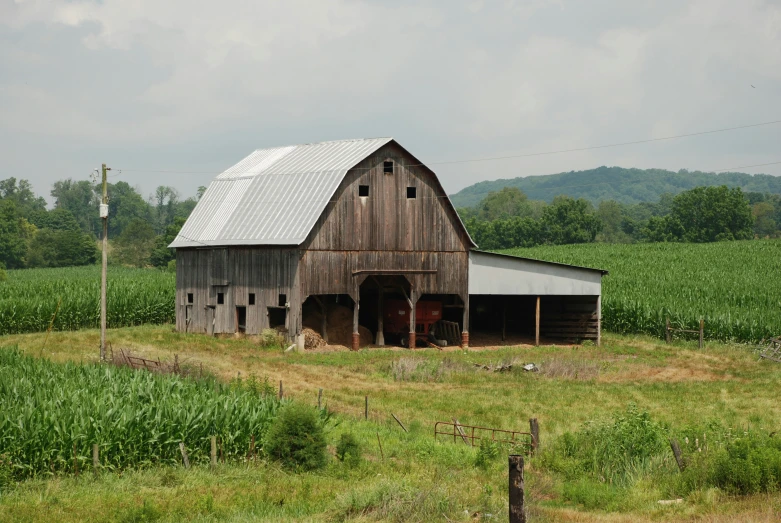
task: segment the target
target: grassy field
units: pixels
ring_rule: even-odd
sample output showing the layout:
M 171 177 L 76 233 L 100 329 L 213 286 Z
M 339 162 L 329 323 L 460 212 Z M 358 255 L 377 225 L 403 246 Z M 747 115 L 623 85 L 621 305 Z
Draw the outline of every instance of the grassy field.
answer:
M 98 327 L 100 318 L 100 266 L 92 266 L 46 269 L 7 270 L 9 280 L 0 283 L 0 335 L 46 331 L 51 323 L 54 330 L 72 330 Z M 107 324 L 112 327 L 167 323 L 174 321 L 175 273 L 151 269 L 136 269 L 112 266 L 108 271 L 108 309 Z
M 321 472 L 292 474 L 271 463 L 228 463 L 213 471 L 201 466 L 186 471 L 176 466 L 144 468 L 94 478 L 89 474 L 30 479 L 0 494 L 0 521 L 244 521 L 289 519 L 307 521 L 506 521 L 506 454 L 486 458 L 481 468 L 478 450 L 450 441 L 435 442 L 432 434 L 434 422 L 456 418 L 466 424 L 525 430 L 531 417 L 540 420 L 542 454 L 527 461 L 527 492 L 533 521 L 777 521 L 781 514 L 781 495 L 776 493 L 739 496 L 722 487 L 687 488 L 681 484 L 671 454 L 637 469 L 630 481 L 610 483 L 583 476 L 573 481 L 568 475 L 561 449 L 567 434 L 583 434 L 585 423 L 604 420 L 634 404 L 668 433 L 679 435 L 686 455 L 695 463 L 696 444 L 711 452 L 696 434 L 701 427 L 723 427 L 736 433 L 767 433 L 781 429 L 781 404 L 776 400 L 781 380 L 781 365 L 759 360 L 746 346 L 708 342 L 703 352 L 687 341 L 667 346 L 652 338 L 606 335 L 603 347 L 518 347 L 492 351 L 374 350 L 298 354 L 261 350 L 252 339 L 223 339 L 176 333 L 168 326 L 114 329 L 108 334 L 114 348 L 122 347 L 150 357 L 201 363 L 223 380 L 254 376 L 282 382 L 287 396 L 314 405 L 320 388 L 324 388 L 324 403 L 337 414 L 327 430 L 331 447 L 345 431 L 355 434 L 365 449 L 365 461 L 353 468 L 334 460 Z M 0 345 L 17 345 L 23 351 L 59 362 L 96 360 L 99 334 L 93 330 L 53 333 L 43 348 L 44 334 L 0 336 Z M 473 365 L 515 361 L 512 372 L 490 373 Z M 523 372 L 518 363 L 538 363 L 539 373 Z M 390 416 L 395 413 L 410 429 L 407 435 Z M 369 420 L 363 420 L 364 397 L 369 396 Z M 682 503 L 663 505 L 657 501 L 681 497 Z M 708 445 L 718 446 L 708 431 Z
M 644 333 L 662 337 L 666 318 L 670 318 L 674 326 L 698 330 L 700 318 L 704 318 L 706 339 L 755 342 L 781 333 L 781 278 L 775 276 L 781 273 L 781 240 L 752 240 L 701 244 L 585 244 L 505 250 L 501 252 L 520 256 L 598 268 L 611 271 L 603 281 L 603 327 L 610 331 L 620 333 Z

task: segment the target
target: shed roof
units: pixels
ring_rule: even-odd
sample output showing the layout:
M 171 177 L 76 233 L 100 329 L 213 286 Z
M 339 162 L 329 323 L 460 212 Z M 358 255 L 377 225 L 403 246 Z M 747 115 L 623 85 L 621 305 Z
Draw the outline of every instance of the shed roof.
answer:
M 391 142 L 393 138 L 374 138 L 323 142 L 257 150 L 213 180 L 176 238 L 169 247 L 225 246 L 236 245 L 298 245 L 304 241 L 349 170 L 381 147 Z

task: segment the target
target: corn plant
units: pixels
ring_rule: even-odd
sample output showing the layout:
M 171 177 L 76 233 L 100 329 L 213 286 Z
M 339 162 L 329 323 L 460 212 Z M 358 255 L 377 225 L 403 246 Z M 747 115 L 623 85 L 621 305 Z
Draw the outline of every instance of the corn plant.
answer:
M 219 437 L 226 460 L 247 457 L 253 435 L 259 442 L 279 409 L 280 401 L 273 395 L 261 395 L 249 387 L 221 384 L 211 380 L 195 380 L 97 364 L 57 363 L 24 355 L 17 348 L 0 348 L 0 444 L 0 454 L 10 466 L 16 478 L 73 471 L 91 466 L 92 444 L 99 445 L 102 466 L 110 470 L 164 463 L 181 463 L 179 442 L 185 442 L 191 462 L 208 462 L 211 436 Z
M 52 326 L 54 330 L 72 330 L 98 327 L 100 319 L 100 268 L 95 266 L 45 269 L 30 269 L 9 271 L 8 280 L 0 284 L 0 335 L 46 331 L 54 318 Z M 108 272 L 107 291 L 107 322 L 109 327 L 121 327 L 145 324 L 172 323 L 175 318 L 175 274 L 153 269 L 135 269 L 119 267 L 110 267 Z
M 526 257 L 605 269 L 611 273 L 603 279 L 603 327 L 607 330 L 620 333 L 646 333 L 663 337 L 666 318 L 677 328 L 698 330 L 700 317 L 705 321 L 705 338 L 727 341 L 755 342 L 781 333 L 781 240 L 749 240 L 701 244 L 673 243 L 632 244 L 583 244 L 506 250 L 502 252 Z

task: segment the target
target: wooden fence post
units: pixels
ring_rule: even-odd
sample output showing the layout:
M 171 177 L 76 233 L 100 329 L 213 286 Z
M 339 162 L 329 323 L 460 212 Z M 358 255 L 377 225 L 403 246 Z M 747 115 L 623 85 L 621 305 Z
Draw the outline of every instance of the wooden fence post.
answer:
M 283 383 L 281 379 L 279 383 L 279 387 L 278 398 L 281 400 L 283 397 Z
M 321 410 L 322 410 L 322 396 L 323 390 L 324 389 L 320 388 L 318 394 L 318 409 Z
M 189 469 L 190 465 L 184 442 L 180 442 L 179 445 L 180 450 L 183 460 L 183 462 L 185 469 Z
M 666 318 L 665 333 L 665 339 L 667 344 L 671 344 L 671 327 L 669 318 Z
M 685 468 L 685 464 L 682 457 L 682 453 L 678 441 L 674 439 L 670 439 L 670 445 L 679 469 L 682 472 Z
M 699 349 L 703 349 L 704 337 L 704 319 L 700 319 L 699 338 Z
M 217 463 L 217 447 L 216 436 L 212 436 L 210 439 L 210 456 L 211 468 L 215 470 Z
M 508 459 L 509 463 L 509 523 L 526 523 L 526 516 L 524 508 L 524 466 L 523 457 L 519 455 L 510 455 Z
M 93 468 L 94 473 L 96 476 L 99 472 L 100 465 L 99 454 L 99 448 L 98 444 L 93 444 L 92 448 Z
M 74 468 L 74 472 L 77 477 L 79 474 L 78 462 L 77 455 L 77 445 L 74 441 L 72 448 L 72 451 Z
M 249 452 L 248 457 L 250 460 L 254 460 L 255 456 L 255 434 L 252 434 L 251 437 Z
M 377 432 L 377 438 L 379 447 L 381 454 L 381 458 L 383 462 L 384 460 L 384 455 L 382 446 L 380 438 L 379 432 Z
M 368 396 L 365 396 L 365 420 L 368 420 Z
M 532 438 L 532 454 L 534 454 L 538 451 L 539 447 L 539 427 L 538 422 L 536 418 L 531 418 L 529 421 L 530 427 L 530 431 Z

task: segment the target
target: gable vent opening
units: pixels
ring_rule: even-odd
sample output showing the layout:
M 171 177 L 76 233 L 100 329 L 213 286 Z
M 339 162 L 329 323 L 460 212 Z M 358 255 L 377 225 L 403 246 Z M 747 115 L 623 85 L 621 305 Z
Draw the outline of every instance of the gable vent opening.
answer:
M 394 170 L 394 162 L 390 161 L 385 161 L 383 165 L 383 173 L 386 174 L 393 174 Z

